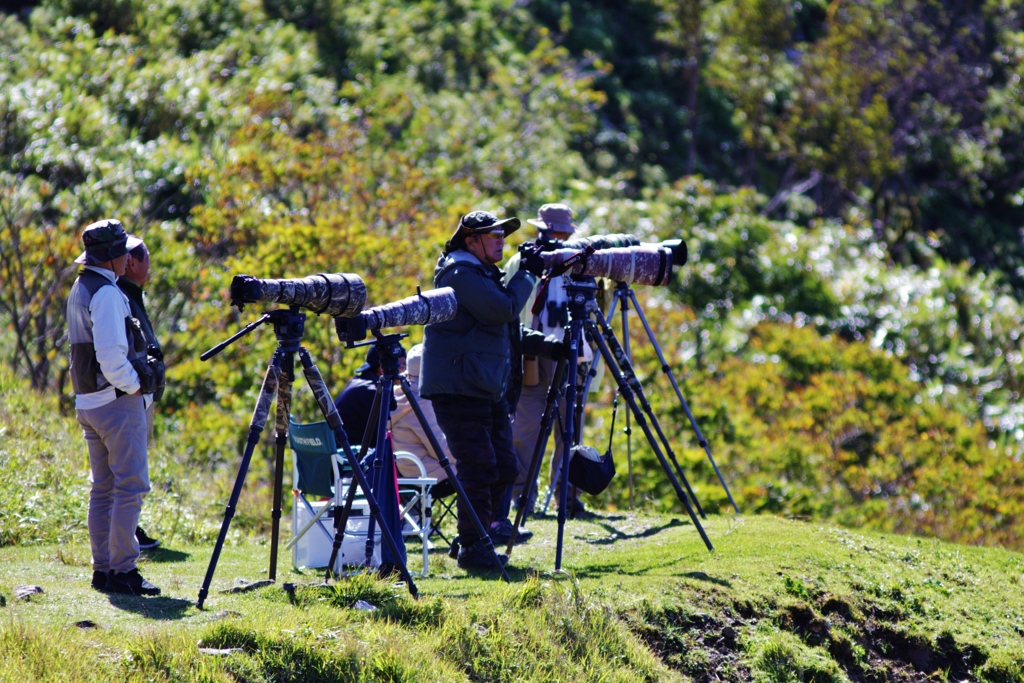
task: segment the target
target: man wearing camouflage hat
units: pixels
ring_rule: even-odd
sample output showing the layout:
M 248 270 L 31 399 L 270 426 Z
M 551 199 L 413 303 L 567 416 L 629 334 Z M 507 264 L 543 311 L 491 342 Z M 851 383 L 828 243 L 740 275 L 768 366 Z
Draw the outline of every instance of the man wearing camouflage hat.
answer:
M 140 553 L 135 534 L 143 499 L 149 491 L 146 408 L 156 388 L 156 381 L 147 368 L 146 343 L 140 324 L 131 316 L 128 299 L 116 285 L 116 278 L 125 273 L 129 250 L 139 245 L 142 240 L 131 241 L 118 219 L 105 219 L 86 226 L 82 238 L 86 250 L 75 261 L 84 266 L 72 287 L 67 304 L 68 333 L 71 349 L 71 377 L 75 395 L 77 419 L 82 426 L 89 452 L 91 481 L 88 523 L 94 573 L 91 585 L 98 590 L 135 595 L 159 595 L 160 589 L 142 578 L 136 564 Z

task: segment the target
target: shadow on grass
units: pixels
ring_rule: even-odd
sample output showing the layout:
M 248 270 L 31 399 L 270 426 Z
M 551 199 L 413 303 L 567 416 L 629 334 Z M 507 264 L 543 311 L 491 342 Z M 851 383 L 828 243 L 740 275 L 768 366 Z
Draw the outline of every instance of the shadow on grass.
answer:
M 731 587 L 732 585 L 730 581 L 710 576 L 704 572 L 696 571 L 689 572 L 682 575 L 683 577 L 707 582 L 726 587 Z
M 141 556 L 149 562 L 159 563 L 186 562 L 191 558 L 191 554 L 186 552 L 162 547 L 141 551 Z
M 626 566 L 619 564 L 593 565 L 586 568 L 568 567 L 578 579 L 600 579 L 606 575 L 643 576 L 659 570 L 664 570 L 676 567 L 680 564 L 680 559 L 673 559 L 656 564 L 652 564 L 639 568 Z M 731 583 L 727 580 L 711 576 L 703 572 L 697 571 L 679 574 L 680 577 L 703 581 L 725 587 L 731 587 Z
M 660 526 L 651 527 L 637 533 L 627 534 L 615 528 L 612 524 L 604 523 L 598 524 L 608 532 L 609 536 L 599 539 L 586 539 L 584 538 L 578 539 L 591 545 L 606 545 L 613 544 L 621 540 L 637 539 L 650 537 L 668 529 L 687 525 L 686 523 L 677 518 L 673 518 L 666 523 Z
M 628 515 L 602 512 L 588 510 L 588 511 L 582 514 L 566 516 L 567 521 L 576 521 L 589 522 L 597 524 L 604 522 L 614 522 L 628 519 Z M 528 515 L 523 524 L 527 523 L 531 520 L 536 520 L 557 521 L 557 511 L 547 512 L 542 512 L 538 511 Z
M 639 568 L 634 566 L 629 568 L 620 564 L 610 564 L 581 568 L 569 567 L 579 578 L 590 578 L 597 579 L 609 574 L 616 574 L 626 576 L 643 576 L 656 571 L 670 569 L 679 565 L 680 559 L 671 559 L 660 563 L 647 565 Z
M 109 603 L 116 609 L 135 613 L 150 619 L 165 621 L 177 620 L 183 618 L 190 607 L 194 607 L 194 602 L 183 598 L 161 597 L 137 597 L 128 595 L 114 594 L 109 596 Z

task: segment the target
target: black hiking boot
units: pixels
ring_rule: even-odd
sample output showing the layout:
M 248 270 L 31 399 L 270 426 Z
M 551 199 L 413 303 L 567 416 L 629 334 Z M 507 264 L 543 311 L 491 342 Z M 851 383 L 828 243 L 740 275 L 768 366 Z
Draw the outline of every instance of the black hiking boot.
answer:
M 496 527 L 491 527 L 489 534 L 492 541 L 495 545 L 506 545 L 512 536 L 513 524 L 510 520 L 506 519 L 500 522 Z M 533 533 L 524 526 L 520 526 L 516 534 L 515 544 L 524 543 L 532 537 Z
M 161 541 L 149 537 L 141 527 L 137 527 L 135 534 L 140 550 L 148 550 L 156 548 L 161 545 Z
M 107 579 L 106 588 L 107 592 L 140 596 L 159 596 L 162 590 L 145 580 L 136 568 L 128 572 L 117 572 L 111 571 Z

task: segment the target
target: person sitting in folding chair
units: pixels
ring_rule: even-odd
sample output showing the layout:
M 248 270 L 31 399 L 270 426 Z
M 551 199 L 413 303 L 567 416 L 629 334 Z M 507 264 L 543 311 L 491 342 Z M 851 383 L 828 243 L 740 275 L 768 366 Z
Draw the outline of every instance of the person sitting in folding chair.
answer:
M 447 481 L 448 475 L 439 463 L 438 456 L 430 445 L 426 432 L 412 409 L 409 399 L 403 390 L 395 393 L 397 408 L 391 412 L 392 443 L 396 452 L 408 452 L 418 457 L 426 469 L 426 476 L 438 480 L 433 490 L 434 497 L 443 497 L 450 494 L 444 492 L 454 493 L 454 488 L 450 482 L 442 487 L 442 483 Z M 445 456 L 451 459 L 446 438 L 439 427 L 430 401 L 419 397 L 418 386 L 423 344 L 417 344 L 410 349 L 407 356 L 407 366 L 405 374 L 411 386 L 414 400 L 419 404 L 430 429 L 445 452 Z M 401 476 L 412 477 L 420 475 L 412 463 L 399 461 L 397 465 Z M 452 462 L 452 470 L 456 472 L 456 466 Z
M 443 500 L 454 496 L 455 488 L 429 442 L 428 436 L 412 408 L 404 389 L 395 393 L 397 408 L 391 412 L 392 441 L 395 452 L 406 452 L 415 455 L 423 465 L 427 477 L 436 479 L 437 483 L 430 489 L 433 503 L 431 534 L 436 535 L 450 545 L 451 541 L 441 529 L 442 522 L 450 515 L 454 516 L 454 500 Z M 431 402 L 419 396 L 418 387 L 423 345 L 418 343 L 410 349 L 407 356 L 406 376 L 410 385 L 412 396 L 423 412 L 428 427 L 449 460 L 452 471 L 456 473 L 456 465 L 450 453 L 445 435 L 439 428 Z M 419 469 L 410 461 L 399 458 L 396 462 L 401 477 L 420 477 Z

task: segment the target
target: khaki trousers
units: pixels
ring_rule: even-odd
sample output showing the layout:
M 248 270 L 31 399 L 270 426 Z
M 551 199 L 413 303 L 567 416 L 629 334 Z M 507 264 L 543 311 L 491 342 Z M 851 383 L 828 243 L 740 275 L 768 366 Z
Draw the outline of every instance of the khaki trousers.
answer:
M 99 408 L 77 411 L 77 418 L 83 429 L 89 453 L 91 472 L 91 485 L 88 515 L 88 525 L 94 571 L 128 572 L 136 567 L 140 551 L 135 535 L 143 499 L 150 489 L 147 455 L 147 418 L 142 396 L 124 395 Z

